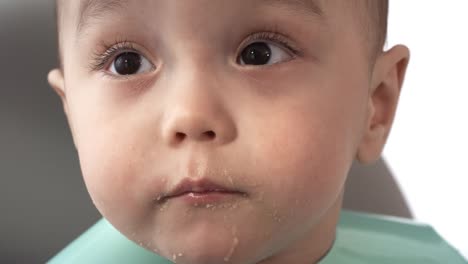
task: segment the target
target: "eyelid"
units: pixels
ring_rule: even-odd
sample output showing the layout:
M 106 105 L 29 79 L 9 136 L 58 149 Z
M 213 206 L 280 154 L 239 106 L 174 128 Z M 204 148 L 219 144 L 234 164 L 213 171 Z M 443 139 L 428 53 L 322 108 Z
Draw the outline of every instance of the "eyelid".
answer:
M 93 53 L 90 65 L 89 67 L 91 72 L 96 72 L 101 71 L 105 69 L 110 65 L 108 64 L 114 60 L 117 56 L 125 52 L 134 52 L 139 54 L 148 60 L 154 68 L 155 66 L 144 52 L 140 51 L 140 49 L 136 47 L 134 43 L 127 40 L 119 40 L 114 42 L 114 44 L 106 44 L 102 43 L 100 50 L 104 50 L 104 52 L 97 51 Z
M 274 44 L 279 44 L 285 48 L 287 52 L 289 52 L 292 57 L 302 56 L 302 53 L 298 47 L 291 41 L 289 37 L 275 30 L 265 30 L 267 31 L 262 31 L 251 34 L 248 36 L 246 38 L 239 47 L 239 49 L 236 54 L 240 54 L 241 51 L 249 45 L 256 42 L 261 41 L 268 41 Z

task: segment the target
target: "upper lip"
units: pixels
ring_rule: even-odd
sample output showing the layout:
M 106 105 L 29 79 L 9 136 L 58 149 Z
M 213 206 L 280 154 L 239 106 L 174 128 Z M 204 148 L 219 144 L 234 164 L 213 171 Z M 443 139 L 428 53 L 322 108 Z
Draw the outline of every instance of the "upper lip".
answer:
M 178 184 L 163 198 L 167 198 L 166 199 L 183 195 L 187 193 L 195 193 L 216 192 L 237 193 L 241 194 L 242 192 L 223 186 L 212 181 L 207 179 L 200 179 L 196 180 L 188 178 L 186 178 Z

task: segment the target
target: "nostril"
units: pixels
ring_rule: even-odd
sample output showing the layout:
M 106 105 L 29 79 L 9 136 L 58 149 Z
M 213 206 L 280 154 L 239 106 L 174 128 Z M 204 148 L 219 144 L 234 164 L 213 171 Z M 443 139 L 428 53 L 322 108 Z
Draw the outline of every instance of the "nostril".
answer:
M 183 141 L 186 136 L 184 133 L 177 132 L 175 136 L 175 137 L 178 142 Z
M 216 135 L 213 131 L 209 130 L 211 131 L 207 131 L 203 133 L 203 137 L 208 139 L 209 140 L 213 139 L 217 136 Z
M 216 134 L 215 132 L 210 130 L 211 131 L 206 131 L 201 134 L 199 138 L 199 140 L 212 140 L 216 138 Z M 175 132 L 175 141 L 180 143 L 180 142 L 184 141 L 187 136 L 187 134 L 181 132 L 177 132 L 176 134 Z

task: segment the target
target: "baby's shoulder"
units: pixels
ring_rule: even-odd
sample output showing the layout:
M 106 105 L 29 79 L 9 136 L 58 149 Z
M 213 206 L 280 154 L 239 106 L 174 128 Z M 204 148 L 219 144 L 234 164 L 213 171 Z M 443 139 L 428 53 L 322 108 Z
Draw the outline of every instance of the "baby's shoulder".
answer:
M 106 219 L 102 218 L 85 232 L 67 246 L 60 252 L 50 260 L 47 264 L 80 264 L 85 263 L 89 264 L 100 263 L 127 264 L 127 263 L 152 264 L 172 264 L 172 263 L 137 245 L 133 242 L 129 240 L 111 225 Z
M 437 234 L 432 227 L 409 220 L 400 218 L 343 211 L 337 231 L 337 237 L 333 248 L 321 264 L 331 264 L 342 263 L 353 264 L 357 263 L 362 264 L 372 263 L 391 264 L 397 263 L 402 264 L 434 264 L 438 263 L 467 264 L 460 254 Z

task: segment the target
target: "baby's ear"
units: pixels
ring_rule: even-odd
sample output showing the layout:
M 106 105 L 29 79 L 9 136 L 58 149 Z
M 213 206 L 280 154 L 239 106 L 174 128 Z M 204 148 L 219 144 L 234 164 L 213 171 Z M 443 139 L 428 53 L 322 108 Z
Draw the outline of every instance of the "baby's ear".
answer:
M 357 158 L 360 163 L 371 163 L 379 158 L 388 137 L 394 118 L 409 59 L 410 55 L 407 47 L 399 45 L 380 55 L 377 59 L 374 68 L 372 76 L 369 99 L 368 104 L 367 121 L 364 128 L 364 133 L 357 152 Z
M 56 93 L 58 94 L 62 101 L 65 113 L 66 115 L 67 113 L 67 105 L 65 89 L 64 78 L 63 74 L 61 69 L 56 68 L 56 69 L 51 70 L 48 75 L 48 80 L 49 84 Z
M 70 117 L 68 111 L 68 103 L 66 95 L 64 76 L 62 70 L 57 68 L 50 71 L 48 75 L 48 81 L 50 85 L 53 89 L 59 96 L 62 102 L 64 111 L 68 121 L 70 128 L 75 147 L 76 147 L 75 135 L 71 118 Z

